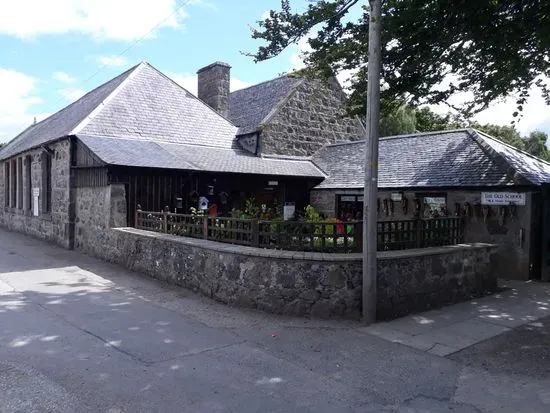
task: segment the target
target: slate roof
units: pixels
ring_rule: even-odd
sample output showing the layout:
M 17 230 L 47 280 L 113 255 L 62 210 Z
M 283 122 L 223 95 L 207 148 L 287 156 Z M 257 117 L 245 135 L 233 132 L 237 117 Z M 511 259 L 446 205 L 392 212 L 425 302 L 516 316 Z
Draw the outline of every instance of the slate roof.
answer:
M 184 144 L 176 144 L 168 142 L 94 136 L 80 134 L 76 136 L 104 162 L 112 165 L 178 169 L 220 172 L 243 173 L 265 175 L 303 177 L 324 178 L 324 174 L 307 158 L 299 159 L 285 159 L 265 157 L 258 157 L 241 150 L 226 148 Z
M 122 83 L 137 67 L 136 66 L 91 91 L 76 101 L 35 125 L 30 126 L 9 142 L 0 150 L 0 160 L 8 158 L 19 153 L 57 139 L 63 137 L 70 135 L 72 130 L 76 127 Z
M 278 104 L 284 100 L 297 86 L 303 82 L 303 79 L 286 75 L 243 89 L 232 92 L 229 96 L 229 118 L 233 124 L 239 127 L 237 135 L 242 135 L 256 132 L 261 125 L 276 108 Z
M 424 133 L 381 138 L 379 145 L 379 188 L 395 188 L 474 187 L 524 185 L 538 185 L 544 182 L 550 182 L 550 164 L 503 143 L 481 132 L 470 129 Z M 313 156 L 313 162 L 329 176 L 315 188 L 322 189 L 364 188 L 365 141 L 358 141 L 349 143 L 329 145 L 323 148 Z
M 232 148 L 237 128 L 220 116 L 207 105 L 147 63 L 143 62 L 95 89 L 65 108 L 33 126 L 29 127 L 0 151 L 0 159 L 4 159 L 24 151 L 44 144 L 60 138 L 77 134 L 123 137 L 177 143 L 191 144 L 195 143 L 225 148 Z

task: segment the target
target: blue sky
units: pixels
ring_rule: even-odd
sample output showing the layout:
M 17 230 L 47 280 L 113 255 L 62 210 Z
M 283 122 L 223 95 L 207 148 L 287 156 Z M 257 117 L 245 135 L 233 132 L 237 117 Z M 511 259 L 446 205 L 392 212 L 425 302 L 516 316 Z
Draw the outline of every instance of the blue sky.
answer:
M 257 64 L 250 58 L 242 55 L 241 51 L 254 51 L 260 43 L 250 38 L 250 27 L 269 9 L 279 7 L 280 0 L 41 0 L 19 0 L 3 6 L 0 16 L 0 136 L 0 142 L 9 140 L 30 123 L 36 115 L 39 120 L 65 106 L 78 97 L 137 63 L 146 60 L 193 92 L 196 90 L 196 70 L 216 60 L 221 60 L 232 64 L 232 88 L 236 89 L 274 77 L 300 65 L 300 47 L 292 47 L 275 59 Z M 524 133 L 537 127 L 550 131 L 550 110 L 535 99 L 525 109 L 529 114 L 518 127 Z M 494 107 L 480 115 L 479 120 L 507 124 L 513 111 L 513 99 Z M 160 22 L 160 26 L 151 34 L 120 56 L 133 42 L 146 34 Z M 294 0 L 293 5 L 304 7 L 307 3 L 303 0 Z

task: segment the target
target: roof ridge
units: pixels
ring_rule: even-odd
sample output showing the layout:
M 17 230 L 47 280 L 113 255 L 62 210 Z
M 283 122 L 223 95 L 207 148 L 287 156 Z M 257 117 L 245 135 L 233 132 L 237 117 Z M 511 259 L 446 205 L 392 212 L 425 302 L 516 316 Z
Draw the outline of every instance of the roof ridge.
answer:
M 550 166 L 550 162 L 544 159 L 538 157 L 526 151 L 513 146 L 495 137 L 490 135 L 487 133 L 475 128 L 469 128 L 475 133 L 483 135 L 488 138 L 497 142 L 511 149 L 529 157 L 538 161 L 540 161 Z
M 174 80 L 151 64 L 147 62 L 142 62 L 145 64 L 178 87 L 186 92 L 199 102 L 203 104 L 207 108 L 230 123 L 232 125 L 237 128 L 233 123 L 228 117 L 222 115 L 215 110 L 195 95 Z M 235 135 L 237 132 L 235 130 Z
M 14 144 L 29 130 L 38 127 L 63 111 L 67 110 L 75 105 L 86 97 L 102 87 L 136 69 L 140 65 L 137 64 L 116 76 L 90 90 L 79 98 L 58 110 L 49 115 L 49 116 L 34 124 L 32 124 L 27 127 L 13 138 L 5 143 L 2 147 L 0 153 L 5 151 Z M 55 139 L 60 138 L 64 136 L 56 136 Z M 70 134 L 64 135 L 66 136 L 71 135 Z
M 294 77 L 289 74 L 290 73 L 286 73 L 284 74 L 271 79 L 265 80 L 255 84 L 230 92 L 230 95 L 256 87 L 261 85 L 267 83 L 283 78 L 287 77 L 288 78 L 294 78 L 299 79 L 299 77 Z
M 74 127 L 68 135 L 75 135 L 83 130 L 98 114 L 109 102 L 111 100 L 122 90 L 143 66 L 149 64 L 145 62 L 141 62 L 130 69 L 115 77 L 111 81 L 127 73 L 126 78 L 113 90 L 107 95 L 103 101 L 96 106 L 91 112 Z M 110 81 L 105 83 L 109 83 Z
M 531 184 L 535 184 L 509 162 L 505 157 L 490 146 L 487 142 L 483 141 L 483 136 L 489 138 L 493 140 L 497 140 L 499 143 L 503 142 L 483 132 L 477 130 L 473 128 L 468 128 L 468 134 L 481 149 L 496 162 L 502 164 L 505 168 L 506 174 L 510 175 L 513 181 L 517 177 L 518 177 Z M 511 148 L 515 148 L 509 145 L 505 145 Z M 509 172 L 513 170 L 513 174 Z
M 409 138 L 429 136 L 434 135 L 438 135 L 450 133 L 464 132 L 468 132 L 467 128 L 460 128 L 458 129 L 452 129 L 437 131 L 419 132 L 407 134 L 394 135 L 381 137 L 380 136 L 379 141 L 398 139 L 405 139 Z M 324 147 L 329 147 L 347 145 L 362 143 L 366 142 L 365 138 L 360 140 L 334 143 L 325 145 Z

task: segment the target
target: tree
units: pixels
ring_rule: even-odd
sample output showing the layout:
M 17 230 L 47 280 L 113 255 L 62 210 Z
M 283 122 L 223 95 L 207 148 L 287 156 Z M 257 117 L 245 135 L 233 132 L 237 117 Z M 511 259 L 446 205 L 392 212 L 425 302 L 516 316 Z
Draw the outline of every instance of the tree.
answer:
M 406 105 L 402 105 L 395 110 L 387 114 L 380 119 L 380 136 L 388 136 L 411 133 L 415 132 L 417 123 L 415 115 L 415 109 Z
M 386 0 L 383 4 L 382 72 L 385 89 L 382 93 L 382 100 L 396 101 L 403 100 L 413 105 L 447 103 L 450 96 L 459 91 L 468 91 L 474 97 L 456 109 L 466 118 L 488 107 L 490 103 L 501 97 L 516 93 L 518 109 L 514 116 L 521 111 L 532 85 L 537 85 L 549 105 L 550 93 L 541 76 L 550 76 L 550 2 L 541 0 Z M 259 62 L 279 55 L 287 46 L 307 37 L 311 50 L 304 53 L 304 59 L 308 68 L 316 74 L 328 76 L 345 70 L 356 71 L 351 79 L 350 112 L 363 115 L 366 98 L 366 66 L 368 55 L 368 13 L 363 0 L 322 0 L 311 1 L 304 12 L 293 12 L 289 0 L 282 0 L 280 10 L 271 10 L 267 19 L 260 21 L 252 33 L 253 38 L 266 41 L 252 56 Z
M 500 140 L 521 150 L 525 150 L 525 142 L 522 138 L 520 134 L 517 130 L 514 125 L 506 126 L 491 124 L 480 124 L 476 122 L 471 122 L 470 127 L 477 129 L 490 135 Z
M 546 145 L 548 139 L 548 135 L 544 132 L 540 131 L 533 131 L 525 140 L 525 150 L 531 154 L 545 160 L 550 160 L 550 154 Z
M 434 112 L 429 107 L 423 107 L 415 110 L 416 130 L 423 132 L 438 131 L 448 129 L 457 129 L 465 126 L 456 115 L 449 113 L 445 115 L 441 115 Z

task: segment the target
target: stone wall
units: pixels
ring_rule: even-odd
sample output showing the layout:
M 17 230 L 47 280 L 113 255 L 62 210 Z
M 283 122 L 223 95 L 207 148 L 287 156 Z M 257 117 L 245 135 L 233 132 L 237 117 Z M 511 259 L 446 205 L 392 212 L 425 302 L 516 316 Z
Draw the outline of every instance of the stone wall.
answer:
M 92 252 L 103 247 L 105 245 L 108 229 L 115 227 L 123 227 L 127 225 L 126 216 L 127 210 L 124 185 L 110 185 L 101 187 L 85 187 L 76 189 L 76 195 L 75 244 L 75 248 L 87 252 Z
M 344 107 L 345 95 L 335 80 L 326 81 L 307 79 L 298 86 L 280 106 L 272 118 L 267 121 L 260 133 L 260 150 L 262 154 L 295 155 L 311 155 L 325 144 L 362 139 L 362 131 L 359 121 L 345 117 Z
M 503 221 L 499 220 L 498 207 L 491 207 L 492 212 L 487 219 L 474 213 L 466 219 L 465 242 L 482 242 L 498 245 L 496 268 L 501 278 L 529 280 L 531 270 L 535 264 L 536 255 L 532 253 L 532 246 L 531 233 L 533 229 L 531 213 L 533 206 L 532 194 L 527 193 L 527 201 L 525 206 L 517 206 L 515 217 L 506 217 Z M 404 213 L 401 203 L 395 201 L 393 214 L 386 214 L 381 207 L 378 216 L 379 221 L 414 219 L 414 209 L 413 200 L 416 195 L 446 194 L 448 212 L 451 216 L 455 214 L 455 204 L 464 205 L 468 203 L 472 206 L 481 203 L 481 190 L 475 191 L 419 191 L 406 191 L 402 193 L 408 200 L 408 212 Z M 313 190 L 310 197 L 312 205 L 320 212 L 329 217 L 336 217 L 336 195 L 362 195 L 362 190 Z M 388 199 L 392 191 L 379 191 L 379 199 Z
M 48 145 L 53 154 L 52 159 L 52 173 L 51 212 L 44 211 L 42 199 L 40 197 L 38 216 L 34 216 L 31 210 L 27 209 L 28 190 L 25 164 L 23 164 L 23 209 L 5 207 L 4 192 L 4 181 L 3 177 L 4 169 L 4 162 L 0 162 L 0 168 L 2 172 L 2 188 L 0 208 L 3 212 L 0 216 L 0 223 L 8 229 L 26 233 L 39 238 L 50 240 L 66 248 L 71 247 L 71 229 L 69 217 L 69 210 L 71 206 L 70 195 L 70 141 L 67 139 Z M 25 160 L 28 154 L 31 160 L 31 188 L 39 188 L 41 197 L 43 196 L 42 167 L 42 149 L 36 149 L 18 155 Z
M 94 243 L 88 252 L 105 260 L 121 264 L 129 269 L 185 287 L 222 302 L 242 307 L 256 308 L 267 312 L 302 316 L 359 318 L 361 313 L 362 275 L 361 254 L 323 254 L 259 249 L 143 231 L 130 228 L 118 228 L 107 231 L 101 243 Z M 492 269 L 492 245 L 481 244 L 380 253 L 378 262 L 379 280 L 378 315 L 380 319 L 391 318 L 478 296 L 496 288 L 496 276 Z

